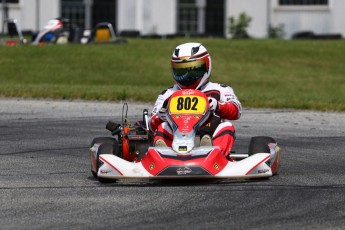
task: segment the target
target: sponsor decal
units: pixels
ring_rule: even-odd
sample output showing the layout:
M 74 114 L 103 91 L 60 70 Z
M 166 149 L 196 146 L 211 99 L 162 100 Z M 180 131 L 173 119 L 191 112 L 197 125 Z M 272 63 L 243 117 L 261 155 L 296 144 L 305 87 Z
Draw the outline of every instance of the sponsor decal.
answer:
M 190 131 L 189 128 L 189 127 L 190 126 L 186 125 L 182 127 L 181 130 L 182 132 L 186 133 Z
M 193 171 L 191 169 L 187 167 L 182 167 L 184 168 L 178 168 L 176 171 L 178 175 L 184 175 L 189 174 Z
M 218 170 L 220 169 L 220 167 L 218 163 L 215 163 L 214 166 L 215 169 Z
M 182 122 L 186 123 L 184 124 L 189 123 L 190 119 L 189 117 L 188 119 L 184 119 L 184 121 Z
M 154 162 L 152 162 L 149 167 L 150 170 L 152 170 L 156 167 L 155 166 Z
M 194 115 L 194 118 L 199 119 L 200 119 L 200 116 L 198 115 Z
M 265 173 L 269 171 L 269 169 L 262 169 L 258 170 L 258 173 Z
M 181 151 L 187 151 L 187 146 L 179 146 L 178 150 Z
M 210 122 L 205 125 L 203 126 L 211 127 L 211 123 Z
M 181 93 L 184 95 L 188 95 L 195 94 L 195 90 L 190 90 L 192 89 L 188 90 L 185 90 Z
M 100 173 L 103 174 L 107 174 L 111 172 L 111 170 L 100 170 Z
M 177 119 L 181 117 L 179 115 L 175 115 L 174 118 Z
M 180 165 L 182 166 L 173 166 L 165 168 L 163 171 L 157 174 L 159 176 L 171 176 L 175 175 L 183 177 L 187 177 L 192 175 L 199 176 L 207 175 L 211 175 L 211 173 L 210 173 L 203 168 L 198 166 L 189 166 L 191 167 L 184 166 Z

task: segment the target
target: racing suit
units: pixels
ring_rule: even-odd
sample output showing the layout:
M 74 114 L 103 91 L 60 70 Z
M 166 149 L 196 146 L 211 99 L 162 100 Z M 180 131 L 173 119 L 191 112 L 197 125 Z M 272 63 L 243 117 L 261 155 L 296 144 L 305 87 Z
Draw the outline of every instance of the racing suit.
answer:
M 199 90 L 205 93 L 207 97 L 211 97 L 217 100 L 218 106 L 214 112 L 214 116 L 211 118 L 210 122 L 199 129 L 197 134 L 201 137 L 206 134 L 209 134 L 212 138 L 213 145 L 219 146 L 223 155 L 228 156 L 230 152 L 235 139 L 235 128 L 229 120 L 236 120 L 240 118 L 242 107 L 232 88 L 228 86 L 212 82 L 208 82 L 199 89 Z M 150 129 L 154 132 L 154 143 L 159 139 L 163 139 L 168 146 L 171 146 L 173 137 L 172 131 L 167 122 L 164 122 L 159 118 L 158 113 L 162 107 L 164 102 L 176 91 L 180 90 L 179 86 L 176 84 L 171 87 L 163 91 L 158 97 L 153 108 L 149 122 Z

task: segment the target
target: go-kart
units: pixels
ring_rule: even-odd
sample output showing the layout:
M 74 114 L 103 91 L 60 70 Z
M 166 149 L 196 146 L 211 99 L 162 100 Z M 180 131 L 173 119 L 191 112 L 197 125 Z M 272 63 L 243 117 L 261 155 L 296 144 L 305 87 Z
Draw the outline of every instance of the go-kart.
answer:
M 275 140 L 271 137 L 264 136 L 252 137 L 247 154 L 232 153 L 227 157 L 222 154 L 218 146 L 200 146 L 198 141 L 197 130 L 208 122 L 211 115 L 208 99 L 203 92 L 196 90 L 180 90 L 171 95 L 167 103 L 167 120 L 173 132 L 173 141 L 171 146 L 167 147 L 152 146 L 153 135 L 148 128 L 148 110 L 143 110 L 143 120 L 132 125 L 127 117 L 128 105 L 124 104 L 122 115 L 122 125 L 109 121 L 106 127 L 117 138 L 107 137 L 98 137 L 93 140 L 90 147 L 91 167 L 92 174 L 102 182 L 113 182 L 119 179 L 137 178 L 158 179 L 198 179 L 215 179 L 226 178 L 230 179 L 251 178 L 265 178 L 270 177 L 277 173 L 280 161 L 280 149 Z

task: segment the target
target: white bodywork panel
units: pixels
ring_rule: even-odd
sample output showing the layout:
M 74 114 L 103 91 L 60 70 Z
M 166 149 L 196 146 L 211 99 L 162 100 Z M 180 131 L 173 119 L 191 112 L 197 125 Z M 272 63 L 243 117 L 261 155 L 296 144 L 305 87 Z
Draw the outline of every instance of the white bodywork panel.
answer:
M 245 178 L 268 177 L 272 176 L 272 172 L 270 167 L 265 162 L 270 159 L 270 154 L 266 153 L 258 153 L 240 161 L 229 162 L 222 171 L 215 175 L 205 176 L 197 176 L 193 175 L 189 176 L 184 175 L 183 177 L 179 176 L 155 176 L 149 173 L 143 166 L 141 162 L 133 163 L 135 162 L 129 162 L 118 157 L 110 154 L 105 154 L 100 156 L 100 160 L 105 163 L 98 169 L 98 177 L 113 179 L 140 178 L 154 179 L 183 178 L 223 178 L 234 179 Z

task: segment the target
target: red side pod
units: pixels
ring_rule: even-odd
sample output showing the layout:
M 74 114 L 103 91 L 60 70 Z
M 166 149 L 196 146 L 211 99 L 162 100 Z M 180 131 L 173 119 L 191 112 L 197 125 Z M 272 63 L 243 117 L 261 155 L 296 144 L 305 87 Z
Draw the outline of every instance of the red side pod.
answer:
M 141 162 L 144 167 L 150 174 L 155 175 L 156 175 L 165 168 L 167 167 L 166 161 L 165 163 L 164 160 L 156 150 L 150 147 L 147 153 L 143 158 L 141 161 Z
M 213 175 L 215 175 L 222 171 L 229 162 L 222 154 L 218 148 L 216 148 L 212 150 L 212 151 L 204 161 L 201 165 L 204 168 Z

